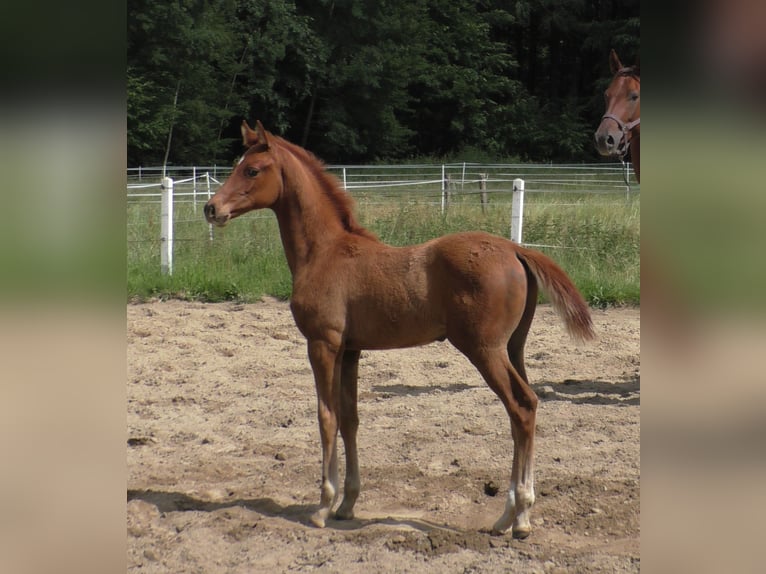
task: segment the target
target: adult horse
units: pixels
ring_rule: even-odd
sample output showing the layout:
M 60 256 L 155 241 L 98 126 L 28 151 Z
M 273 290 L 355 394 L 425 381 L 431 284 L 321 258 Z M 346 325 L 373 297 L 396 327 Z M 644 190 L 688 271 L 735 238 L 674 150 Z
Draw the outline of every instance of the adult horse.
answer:
M 605 92 L 606 111 L 594 136 L 596 148 L 601 155 L 624 158 L 629 149 L 631 161 L 637 181 L 640 181 L 640 68 L 638 60 L 634 66 L 624 67 L 613 48 L 609 57 L 610 68 L 613 75 L 613 79 Z
M 229 178 L 204 207 L 207 221 L 219 225 L 254 209 L 269 208 L 275 212 L 293 284 L 290 306 L 298 328 L 308 341 L 308 353 L 315 380 L 322 451 L 322 478 L 319 509 L 310 517 L 313 524 L 323 528 L 339 495 L 337 434 L 340 429 L 346 452 L 345 494 L 335 516 L 340 519 L 351 519 L 360 487 L 356 438 L 358 425 L 357 396 L 357 366 L 361 350 L 401 348 L 447 339 L 469 358 L 502 402 L 510 417 L 514 448 L 510 489 L 503 514 L 493 527 L 498 534 L 511 528 L 515 538 L 530 535 L 529 511 L 534 501 L 533 447 L 537 398 L 528 383 L 522 352 L 535 310 L 539 285 L 547 294 L 575 338 L 591 339 L 594 335 L 588 306 L 565 273 L 549 257 L 487 233 L 458 233 L 410 247 L 389 247 L 358 224 L 352 211 L 351 199 L 311 153 L 266 131 L 259 121 L 254 131 L 243 121 L 242 134 L 247 150 Z

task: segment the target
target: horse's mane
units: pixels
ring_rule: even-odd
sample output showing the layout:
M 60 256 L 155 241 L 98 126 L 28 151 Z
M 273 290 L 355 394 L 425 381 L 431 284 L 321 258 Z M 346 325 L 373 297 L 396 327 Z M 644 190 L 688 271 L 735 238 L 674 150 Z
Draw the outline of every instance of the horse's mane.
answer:
M 376 236 L 358 223 L 354 214 L 354 200 L 347 192 L 342 189 L 336 177 L 326 171 L 324 163 L 309 151 L 278 136 L 272 136 L 273 140 L 293 155 L 310 173 L 318 183 L 321 190 L 330 201 L 334 208 L 345 230 L 351 233 L 377 240 Z

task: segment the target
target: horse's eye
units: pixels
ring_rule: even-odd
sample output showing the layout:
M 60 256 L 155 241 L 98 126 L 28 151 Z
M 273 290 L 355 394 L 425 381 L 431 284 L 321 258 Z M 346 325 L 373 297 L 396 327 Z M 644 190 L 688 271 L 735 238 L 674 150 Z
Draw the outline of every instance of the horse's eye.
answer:
M 637 101 L 639 98 L 639 94 L 635 92 L 634 92 L 630 94 L 630 97 L 631 101 Z
M 245 171 L 246 171 L 246 175 L 249 177 L 255 177 L 258 175 L 259 171 L 258 169 L 252 167 L 248 167 Z

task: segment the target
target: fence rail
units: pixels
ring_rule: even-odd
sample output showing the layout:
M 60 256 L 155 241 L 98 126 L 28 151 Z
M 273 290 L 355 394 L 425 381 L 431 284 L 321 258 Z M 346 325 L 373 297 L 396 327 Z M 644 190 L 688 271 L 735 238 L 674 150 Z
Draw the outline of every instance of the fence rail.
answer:
M 494 180 L 504 180 L 510 182 L 514 179 L 521 178 L 527 181 L 569 184 L 589 184 L 599 187 L 610 183 L 625 187 L 632 170 L 630 164 L 610 163 L 583 164 L 482 164 L 465 162 L 444 164 L 370 165 L 329 165 L 326 169 L 338 177 L 346 189 L 360 188 L 388 185 L 411 185 L 448 179 L 461 185 L 476 183 L 484 176 Z M 206 173 L 214 180 L 222 181 L 229 176 L 233 167 L 214 166 L 201 166 L 136 167 L 127 169 L 128 188 L 143 184 L 157 186 L 163 177 L 170 177 L 175 180 L 196 179 Z
M 382 165 L 333 165 L 326 168 L 340 179 L 342 185 L 358 202 L 366 205 L 416 203 L 438 206 L 442 213 L 447 213 L 452 202 L 469 200 L 479 196 L 482 212 L 487 209 L 491 197 L 494 206 L 501 204 L 508 207 L 512 240 L 522 244 L 524 195 L 534 194 L 538 196 L 576 194 L 614 195 L 616 202 L 628 200 L 639 191 L 639 186 L 629 184 L 632 171 L 629 164 L 611 163 L 564 165 L 534 164 L 478 164 L 465 162 L 448 164 Z M 160 206 L 161 228 L 160 244 L 162 272 L 172 274 L 174 241 L 212 241 L 214 237 L 213 227 L 208 225 L 206 233 L 200 232 L 198 238 L 174 238 L 173 223 L 205 222 L 201 215 L 196 218 L 198 203 L 206 203 L 233 169 L 220 166 L 170 166 L 128 168 L 127 200 L 129 208 Z M 195 220 L 180 220 L 174 216 L 174 204 L 191 203 Z M 563 202 L 559 200 L 548 204 L 562 206 L 577 206 L 577 202 Z

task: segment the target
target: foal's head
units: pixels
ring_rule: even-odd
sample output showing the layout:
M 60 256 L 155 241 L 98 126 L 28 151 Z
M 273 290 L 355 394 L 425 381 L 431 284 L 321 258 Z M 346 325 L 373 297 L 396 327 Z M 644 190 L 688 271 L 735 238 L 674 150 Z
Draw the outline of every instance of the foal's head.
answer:
M 623 66 L 614 50 L 610 51 L 610 68 L 614 77 L 605 92 L 606 111 L 597 130 L 594 135 L 596 148 L 602 156 L 624 156 L 632 136 L 631 133 L 640 120 L 640 69 L 638 64 L 628 67 Z
M 241 129 L 244 144 L 247 149 L 228 179 L 204 207 L 205 216 L 208 222 L 223 226 L 230 220 L 249 211 L 273 206 L 278 199 L 282 189 L 282 175 L 275 156 L 275 142 L 273 136 L 267 132 L 258 120 L 255 131 L 244 120 Z

